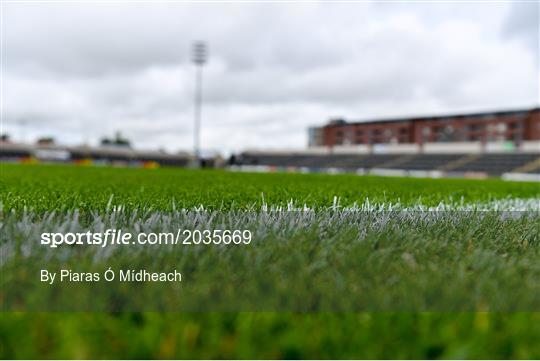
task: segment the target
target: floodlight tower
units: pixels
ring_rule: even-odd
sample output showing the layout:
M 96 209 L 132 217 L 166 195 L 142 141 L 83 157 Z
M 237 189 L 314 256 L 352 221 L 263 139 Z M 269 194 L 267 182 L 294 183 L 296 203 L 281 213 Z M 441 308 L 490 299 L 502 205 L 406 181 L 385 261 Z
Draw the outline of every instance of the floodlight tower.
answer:
M 202 68 L 207 60 L 207 48 L 206 43 L 199 41 L 193 42 L 193 61 L 196 67 L 196 84 L 194 102 L 194 152 L 195 160 L 198 164 L 200 156 L 200 128 L 201 118 L 202 96 Z

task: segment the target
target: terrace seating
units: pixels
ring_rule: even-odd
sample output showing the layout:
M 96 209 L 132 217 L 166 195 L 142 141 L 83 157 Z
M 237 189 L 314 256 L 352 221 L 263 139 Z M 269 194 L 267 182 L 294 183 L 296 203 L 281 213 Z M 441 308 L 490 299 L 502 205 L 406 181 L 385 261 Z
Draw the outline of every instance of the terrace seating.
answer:
M 396 164 L 393 168 L 397 169 L 416 170 L 423 170 L 427 171 L 431 170 L 435 170 L 443 165 L 457 160 L 465 156 L 461 154 L 417 154 L 415 156 L 400 164 Z
M 383 164 L 399 156 L 396 155 L 382 155 L 378 154 L 374 155 L 344 154 L 300 155 L 302 154 L 256 154 L 244 153 L 237 160 L 236 164 L 247 165 L 261 165 L 283 167 L 305 167 L 317 169 L 330 168 L 336 168 L 350 170 L 361 169 L 359 168 L 369 169 Z
M 358 163 L 356 164 L 356 168 L 368 169 L 380 167 L 382 165 L 398 157 L 397 155 L 379 154 L 374 154 L 370 155 L 367 155 L 360 159 Z
M 281 167 L 306 167 L 312 169 L 323 169 L 334 168 L 352 171 L 359 169 L 369 170 L 375 168 L 428 171 L 433 170 L 446 170 L 457 173 L 476 172 L 482 172 L 491 175 L 499 175 L 523 168 L 523 172 L 534 173 L 540 173 L 540 169 L 534 162 L 529 168 L 524 166 L 540 159 L 540 155 L 528 153 L 516 153 L 480 154 L 472 156 L 465 154 L 375 154 L 295 154 L 243 153 L 235 163 L 239 165 L 261 165 Z
M 512 171 L 526 164 L 535 160 L 540 157 L 538 154 L 514 153 L 501 153 L 499 154 L 485 154 L 470 162 L 456 168 L 452 171 L 461 172 L 484 172 L 490 175 L 498 175 Z

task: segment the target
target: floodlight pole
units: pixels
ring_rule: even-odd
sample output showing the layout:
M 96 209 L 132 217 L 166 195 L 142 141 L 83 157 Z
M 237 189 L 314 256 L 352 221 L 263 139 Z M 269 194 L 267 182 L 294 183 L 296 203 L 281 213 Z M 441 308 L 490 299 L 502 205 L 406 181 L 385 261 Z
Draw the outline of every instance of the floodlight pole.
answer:
M 200 128 L 201 124 L 202 102 L 202 66 L 206 63 L 207 55 L 206 43 L 198 41 L 193 44 L 193 61 L 196 67 L 196 84 L 194 100 L 194 153 L 195 161 L 198 165 L 200 158 Z
M 202 95 L 202 66 L 198 65 L 196 68 L 196 86 L 194 104 L 194 152 L 195 160 L 198 161 L 200 157 L 200 129 L 201 117 Z

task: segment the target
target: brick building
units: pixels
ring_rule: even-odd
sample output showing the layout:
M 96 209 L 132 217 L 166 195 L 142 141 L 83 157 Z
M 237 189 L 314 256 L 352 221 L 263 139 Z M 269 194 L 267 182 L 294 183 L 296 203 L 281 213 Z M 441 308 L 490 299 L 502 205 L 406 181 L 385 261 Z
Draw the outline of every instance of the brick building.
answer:
M 517 145 L 524 141 L 540 140 L 540 108 L 533 109 L 440 116 L 379 120 L 360 122 L 348 122 L 342 119 L 332 120 L 326 126 L 309 128 L 309 146 L 315 147 L 320 146 L 330 147 L 344 145 L 404 144 L 416 144 L 421 146 L 425 143 L 450 142 L 512 142 Z

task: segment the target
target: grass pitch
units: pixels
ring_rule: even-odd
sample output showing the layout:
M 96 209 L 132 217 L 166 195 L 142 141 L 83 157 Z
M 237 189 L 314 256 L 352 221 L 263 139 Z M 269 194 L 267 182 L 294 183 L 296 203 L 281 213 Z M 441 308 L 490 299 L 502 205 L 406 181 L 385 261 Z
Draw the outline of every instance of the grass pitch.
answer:
M 419 204 L 433 206 L 443 203 L 452 205 L 482 203 L 500 199 L 527 199 L 540 197 L 540 185 L 536 183 L 523 183 L 504 182 L 496 179 L 484 180 L 391 178 L 370 176 L 310 174 L 289 174 L 279 173 L 269 174 L 235 173 L 215 170 L 197 171 L 178 169 L 162 169 L 150 170 L 140 169 L 79 167 L 50 165 L 38 166 L 24 166 L 3 164 L 1 169 L 0 192 L 4 210 L 27 208 L 37 212 L 77 209 L 85 211 L 105 210 L 110 205 L 121 205 L 127 211 L 145 209 L 166 211 L 203 206 L 208 209 L 260 209 L 264 203 L 274 206 L 285 206 L 291 201 L 298 206 L 321 207 L 333 206 L 335 196 L 339 198 L 341 207 L 368 203 L 377 204 L 399 204 L 411 206 Z
M 487 309 L 500 310 L 513 305 L 522 310 L 537 311 L 540 255 L 537 209 L 540 196 L 539 183 L 516 183 L 497 181 L 406 179 L 341 175 L 253 174 L 167 169 L 155 170 L 1 165 L 0 198 L 2 205 L 2 283 L 4 288 L 23 263 L 30 274 L 44 256 L 60 264 L 59 252 L 44 253 L 43 248 L 28 252 L 28 241 L 43 229 L 67 225 L 84 229 L 100 226 L 95 222 L 142 222 L 163 217 L 176 224 L 180 210 L 202 209 L 227 214 L 238 212 L 251 219 L 254 230 L 265 214 L 272 210 L 281 214 L 281 224 L 273 219 L 274 231 L 255 234 L 265 242 L 247 251 L 238 250 L 225 258 L 217 252 L 190 257 L 189 252 L 151 256 L 157 263 L 179 263 L 196 273 L 209 264 L 229 267 L 233 275 L 244 269 L 240 265 L 259 265 L 258 270 L 244 277 L 245 290 L 256 290 L 257 285 L 280 277 L 286 281 L 271 295 L 293 295 L 302 300 L 315 296 L 339 295 L 339 289 L 329 286 L 341 279 L 344 286 L 354 283 L 372 305 L 349 312 L 111 313 L 3 313 L 0 325 L 1 357 L 80 358 L 168 358 L 432 358 L 437 357 L 470 358 L 540 358 L 539 312 L 447 312 L 476 310 L 487 304 Z M 446 212 L 436 225 L 391 221 L 384 223 L 358 221 L 357 212 L 383 215 L 390 211 L 431 213 L 430 208 Z M 385 299 L 426 302 L 426 292 L 431 292 L 430 312 L 408 312 L 394 308 L 374 312 Z M 104 265 L 136 263 L 141 256 L 122 253 L 98 260 Z M 95 253 L 71 253 L 64 260 L 95 266 Z M 524 210 L 533 211 L 533 217 L 501 217 L 500 211 Z M 209 288 L 216 282 L 206 273 L 197 278 Z M 297 271 L 305 272 L 296 278 L 284 277 Z M 313 223 L 299 223 L 297 217 L 306 217 Z M 26 254 L 13 257 L 13 251 L 24 249 Z M 318 307 L 314 311 L 337 311 Z M 318 273 L 321 268 L 335 272 Z

